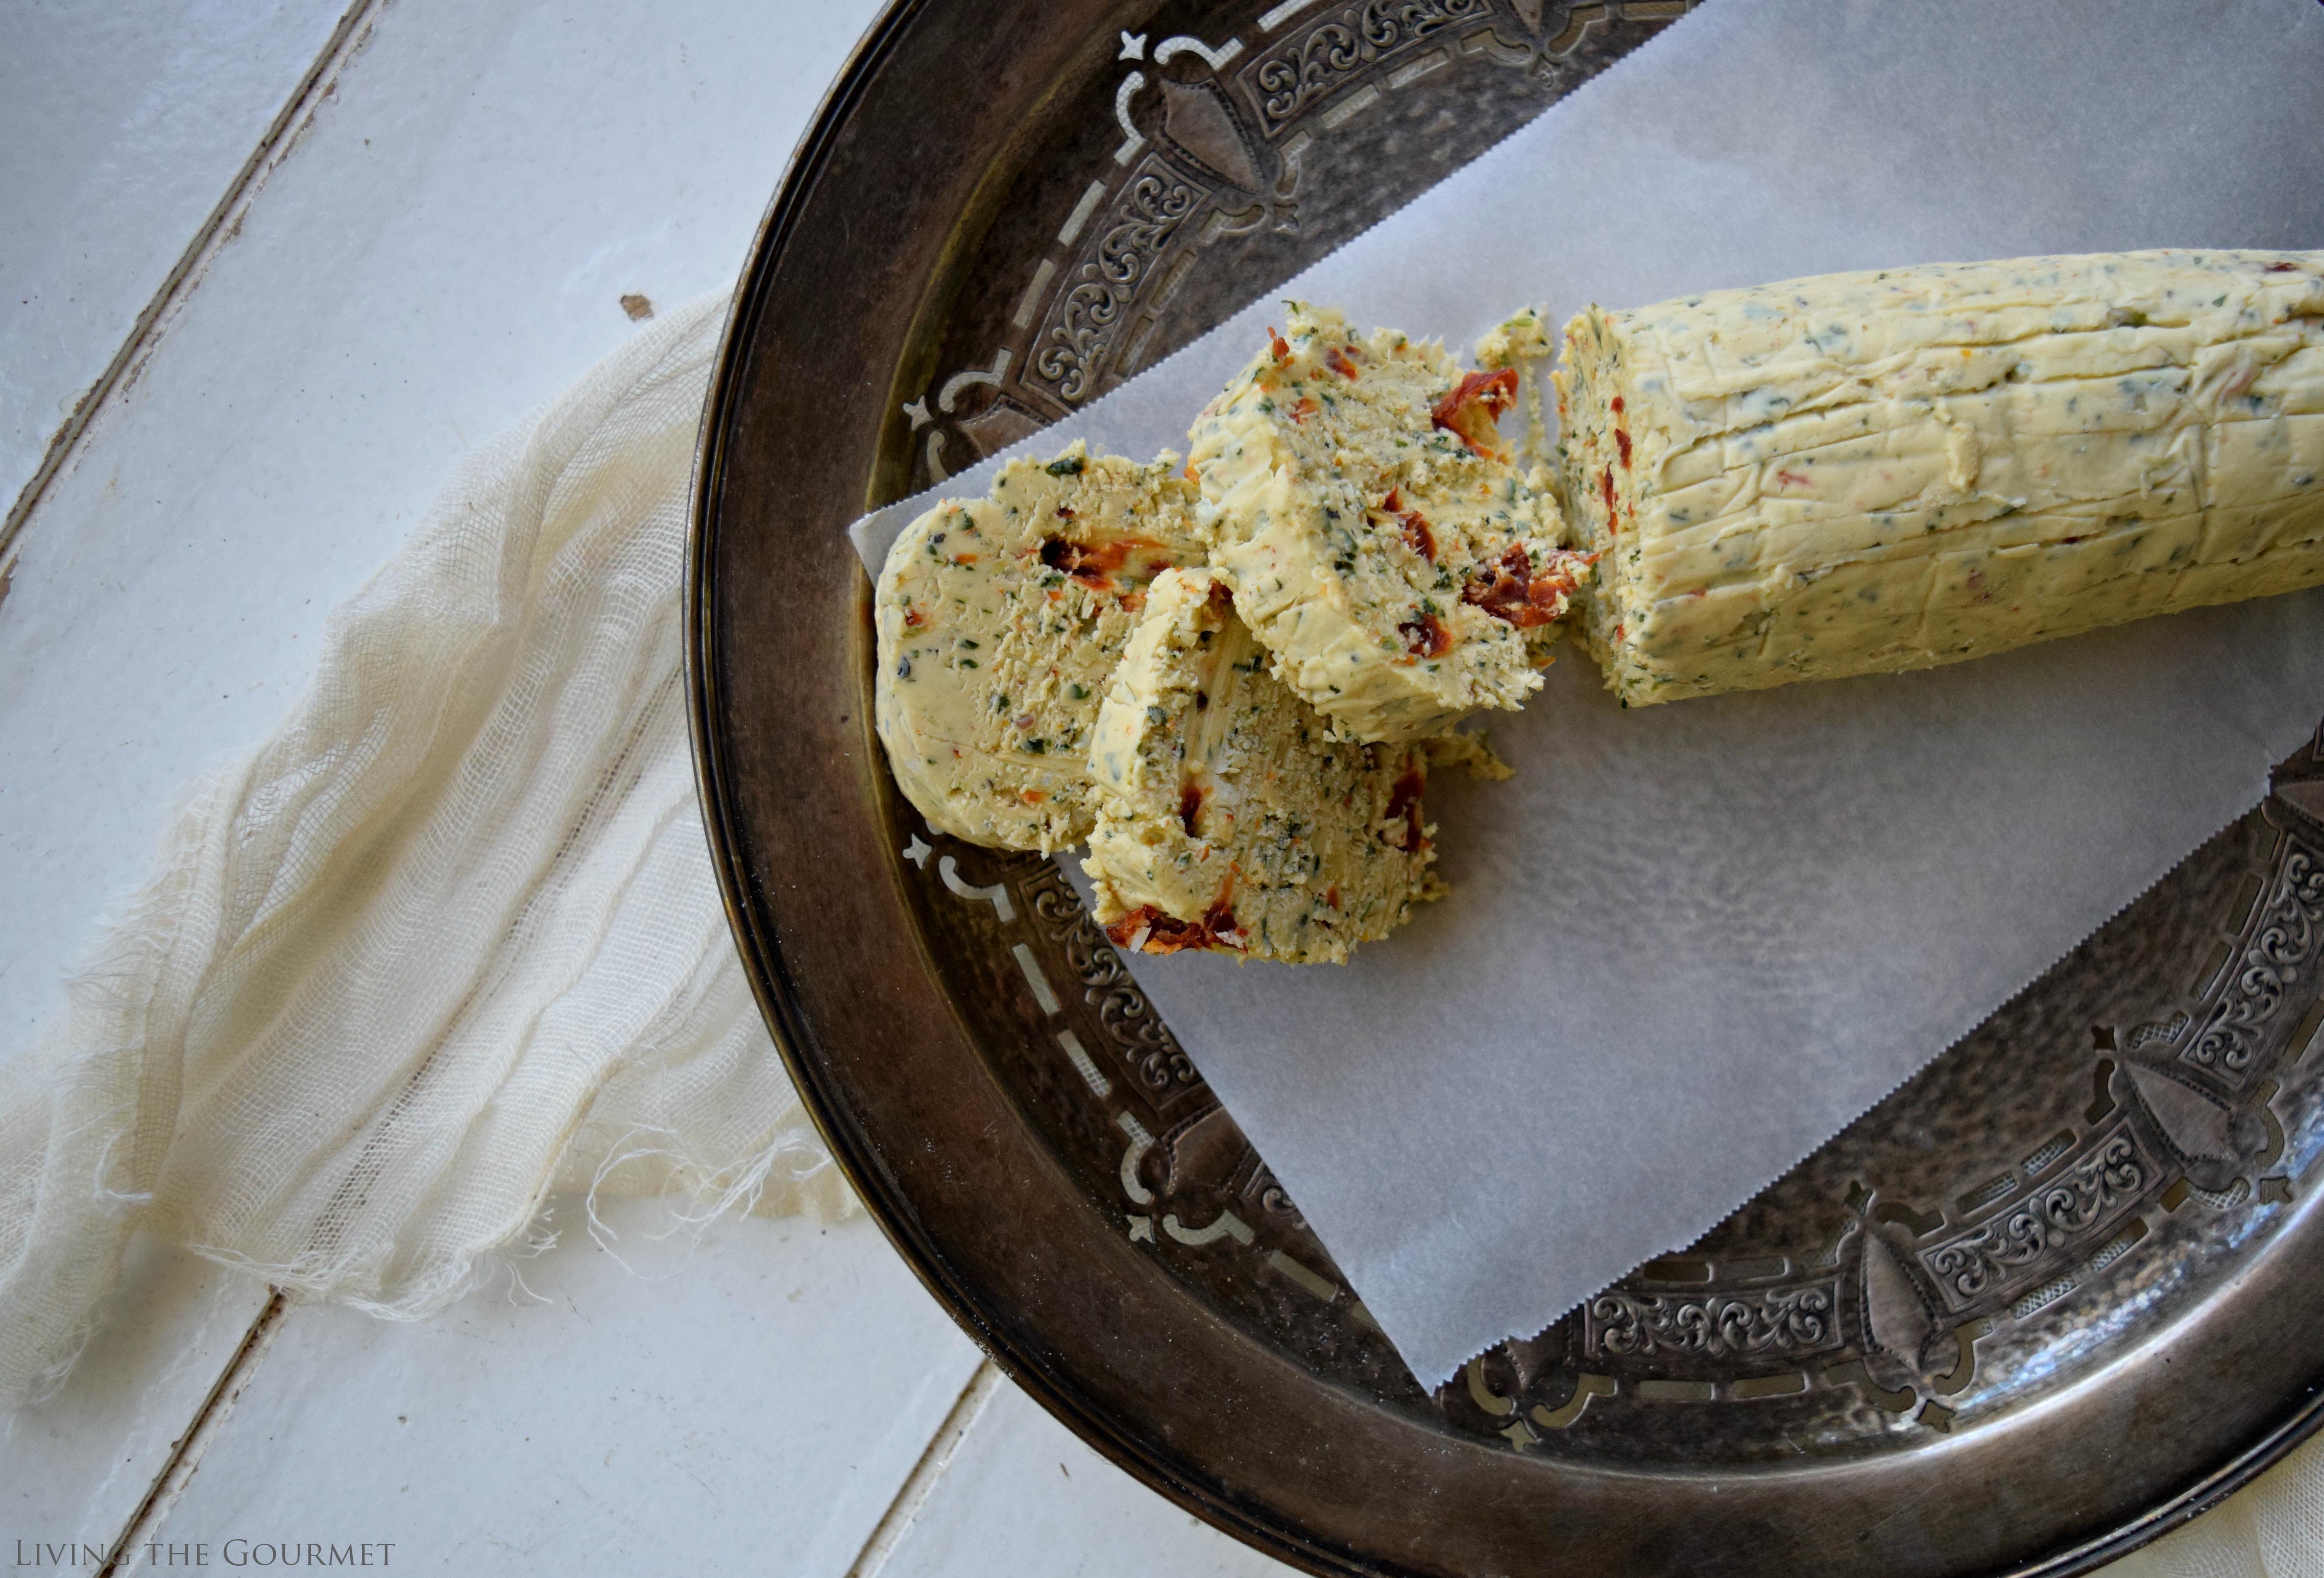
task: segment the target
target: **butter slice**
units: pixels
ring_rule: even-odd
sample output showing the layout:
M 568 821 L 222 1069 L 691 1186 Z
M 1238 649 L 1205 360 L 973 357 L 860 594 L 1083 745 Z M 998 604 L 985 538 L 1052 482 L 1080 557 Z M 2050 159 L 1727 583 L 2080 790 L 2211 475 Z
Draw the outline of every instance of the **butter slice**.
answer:
M 1437 734 L 1480 708 L 1515 708 L 1537 687 L 1564 597 L 1583 572 L 1579 556 L 1560 552 L 1565 531 L 1545 474 L 1522 475 L 1499 443 L 1489 415 L 1450 428 L 1436 419 L 1465 375 L 1442 347 L 1384 330 L 1359 339 L 1338 312 L 1292 303 L 1286 327 L 1204 411 L 1190 434 L 1190 456 L 1216 540 L 1211 566 L 1231 586 L 1238 613 L 1271 655 L 1275 675 L 1351 739 L 1399 743 Z
M 988 846 L 1050 851 L 1081 843 L 1093 826 L 1087 749 L 1111 674 L 1139 622 L 1149 583 L 1167 568 L 1202 561 L 1204 549 L 1192 518 L 1196 497 L 1169 453 L 1149 466 L 1088 453 L 1080 443 L 1047 464 L 1020 458 L 1003 468 L 986 500 L 945 500 L 907 527 L 889 550 L 875 593 L 878 671 L 874 718 L 898 783 L 933 829 Z
M 2171 610 L 2324 584 L 2324 252 L 2160 251 L 1907 268 L 1816 277 L 1613 311 L 1593 307 L 1570 323 L 1558 382 L 1568 507 L 1598 563 L 1584 629 L 1611 687 L 1630 706 L 1833 676 L 1930 667 Z
M 1364 744 L 1333 739 L 1322 716 L 1270 675 L 1268 656 L 1233 610 L 1223 580 L 1201 570 L 1169 570 L 1158 577 L 1105 700 L 1091 752 L 1098 811 L 1084 868 L 1094 882 L 1098 920 L 1120 946 L 1157 954 L 1198 949 L 1296 963 L 1344 962 L 1356 944 L 1382 937 L 1406 918 L 1413 904 L 1443 891 L 1430 870 L 1434 855 L 1421 808 L 1428 752 L 1423 745 Z

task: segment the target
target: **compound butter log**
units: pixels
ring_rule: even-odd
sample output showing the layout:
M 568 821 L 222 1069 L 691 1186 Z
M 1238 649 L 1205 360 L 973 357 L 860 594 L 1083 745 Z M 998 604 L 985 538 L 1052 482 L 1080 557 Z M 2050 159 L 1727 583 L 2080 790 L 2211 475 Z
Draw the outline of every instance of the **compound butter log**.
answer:
M 1822 276 L 1613 311 L 1592 308 L 1568 325 L 1558 395 L 1570 517 L 1600 558 L 1584 623 L 1591 649 L 1626 706 L 1953 661 L 2172 610 L 2272 595 L 2324 583 L 2324 252 L 2163 251 L 1915 267 Z

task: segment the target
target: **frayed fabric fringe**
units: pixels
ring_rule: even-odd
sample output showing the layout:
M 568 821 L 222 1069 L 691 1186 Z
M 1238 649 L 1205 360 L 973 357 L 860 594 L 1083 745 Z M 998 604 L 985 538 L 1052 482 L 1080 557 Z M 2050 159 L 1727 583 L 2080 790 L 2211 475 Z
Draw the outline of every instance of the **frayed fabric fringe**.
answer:
M 691 452 L 722 317 L 715 300 L 661 318 L 512 433 L 469 457 L 403 550 L 333 620 L 316 678 L 279 731 L 243 762 L 197 784 L 170 824 L 153 877 L 121 916 L 34 1047 L 0 1062 L 0 1396 L 21 1399 L 53 1390 L 101 1317 L 128 1238 L 142 1230 L 303 1299 L 336 1300 L 398 1320 L 431 1315 L 555 1239 L 543 1226 L 552 1195 L 672 1195 L 672 1232 L 741 1212 L 846 1214 L 853 1202 L 774 1055 L 728 935 L 695 803 L 680 675 L 681 585 Z

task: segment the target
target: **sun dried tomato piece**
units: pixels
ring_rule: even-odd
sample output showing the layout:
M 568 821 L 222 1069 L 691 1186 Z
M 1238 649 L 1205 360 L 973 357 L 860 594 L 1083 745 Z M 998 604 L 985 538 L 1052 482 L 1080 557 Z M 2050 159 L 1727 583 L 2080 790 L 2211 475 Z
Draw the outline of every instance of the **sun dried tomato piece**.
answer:
M 1382 839 L 1392 846 L 1413 854 L 1426 848 L 1429 842 L 1425 835 L 1421 798 L 1425 780 L 1421 767 L 1416 763 L 1407 768 L 1392 787 L 1390 797 L 1383 816 Z
M 1198 921 L 1182 921 L 1151 905 L 1141 906 L 1104 927 L 1108 936 L 1116 946 L 1148 954 L 1165 955 L 1193 949 L 1217 949 L 1243 952 L 1244 937 L 1228 900 L 1222 896 Z
M 1289 408 L 1289 415 L 1296 423 L 1303 424 L 1307 418 L 1316 413 L 1321 409 L 1318 403 L 1311 397 L 1303 396 Z
M 1404 538 L 1423 558 L 1433 565 L 1436 560 L 1437 546 L 1430 525 L 1419 511 L 1407 509 L 1401 499 L 1400 489 L 1392 486 L 1380 505 L 1382 512 L 1399 521 Z
M 1269 326 L 1268 331 L 1273 357 L 1278 363 L 1286 363 L 1290 358 L 1291 354 L 1288 345 L 1273 326 Z
M 1536 572 L 1525 548 L 1513 544 L 1491 568 L 1489 574 L 1473 578 L 1462 591 L 1462 600 L 1521 630 L 1545 625 L 1562 616 L 1579 585 L 1580 571 L 1595 562 L 1596 556 L 1556 549 L 1545 556 L 1545 564 Z
M 1499 442 L 1498 418 L 1514 403 L 1519 382 L 1515 369 L 1504 369 L 1493 374 L 1472 372 L 1464 375 L 1432 409 L 1432 425 L 1452 432 L 1477 453 L 1499 458 L 1505 455 Z
M 1600 555 L 1567 549 L 1555 549 L 1545 553 L 1543 565 L 1534 572 L 1528 593 L 1529 600 L 1538 604 L 1544 601 L 1545 595 L 1553 595 L 1560 600 L 1562 614 L 1563 603 L 1578 591 L 1584 574 L 1598 561 Z
M 1360 372 L 1354 363 L 1361 354 L 1360 348 L 1352 346 L 1335 346 L 1324 355 L 1325 365 L 1351 382 L 1358 379 Z
M 1399 623 L 1397 630 L 1404 639 L 1407 651 L 1419 657 L 1432 658 L 1441 656 L 1450 650 L 1452 640 L 1450 632 L 1436 615 L 1424 612 L 1417 618 Z
M 1112 575 L 1125 567 L 1134 549 L 1156 545 L 1142 538 L 1126 537 L 1093 546 L 1079 544 L 1062 538 L 1047 538 L 1038 549 L 1041 563 L 1098 590 L 1113 591 Z

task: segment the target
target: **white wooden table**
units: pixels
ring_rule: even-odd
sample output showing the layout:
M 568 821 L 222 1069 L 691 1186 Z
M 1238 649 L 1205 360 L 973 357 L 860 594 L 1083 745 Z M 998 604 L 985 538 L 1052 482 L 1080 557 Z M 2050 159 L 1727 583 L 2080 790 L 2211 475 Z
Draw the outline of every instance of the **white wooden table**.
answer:
M 874 7 L 868 0 L 13 0 L 0 29 L 0 502 L 27 496 L 0 578 L 0 1057 L 19 1053 L 61 1001 L 57 982 L 93 939 L 100 911 L 142 880 L 172 793 L 199 770 L 262 737 L 304 682 L 327 616 L 399 545 L 455 462 L 636 331 L 622 296 L 669 305 L 729 289 L 795 140 Z M 1283 1571 L 1136 1486 L 1030 1405 L 957 1332 L 868 1223 L 725 1222 L 697 1250 L 645 1236 L 659 1213 L 636 1202 L 613 1212 L 619 1262 L 580 1234 L 434 1324 L 394 1325 L 336 1307 L 272 1308 L 264 1289 L 151 1244 L 134 1253 L 109 1325 L 60 1396 L 0 1423 L 0 1563 L 13 1572 L 91 1572 L 78 1544 L 152 1543 L 156 1566 L 228 1565 L 227 1541 L 371 1544 L 396 1567 L 457 1573 L 1195 1574 Z
M 636 331 L 623 297 L 669 305 L 729 288 L 793 143 L 875 5 L 862 0 L 10 0 L 0 26 L 0 501 L 14 501 L 0 566 L 0 1057 L 18 1054 L 60 1004 L 59 979 L 94 938 L 96 918 L 143 877 L 171 795 L 198 771 L 261 738 L 303 684 L 326 618 L 400 543 L 456 460 Z M 697 1249 L 646 1235 L 658 1212 L 637 1202 L 609 1212 L 620 1260 L 579 1235 L 432 1324 L 391 1325 L 341 1308 L 280 1306 L 259 1287 L 150 1243 L 133 1252 L 108 1326 L 55 1399 L 0 1420 L 0 1562 L 14 1571 L 90 1573 L 88 1547 L 132 1541 L 134 1565 L 226 1567 L 232 1542 L 368 1545 L 392 1566 L 447 1572 L 1142 1577 L 1287 1573 L 1141 1489 L 1026 1401 L 954 1329 L 868 1223 L 724 1222 Z

